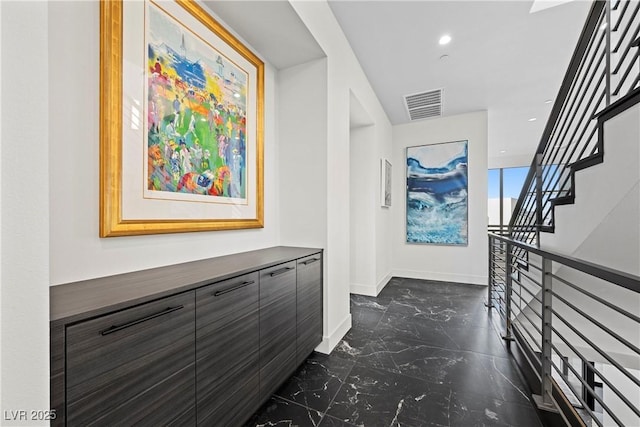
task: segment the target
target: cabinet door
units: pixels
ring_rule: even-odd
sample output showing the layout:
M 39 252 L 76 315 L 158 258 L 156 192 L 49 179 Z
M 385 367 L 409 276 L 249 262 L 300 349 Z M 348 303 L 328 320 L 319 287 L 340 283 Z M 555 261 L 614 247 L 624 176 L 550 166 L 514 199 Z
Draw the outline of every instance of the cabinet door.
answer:
M 302 363 L 322 340 L 322 255 L 321 253 L 302 259 L 298 260 L 297 267 L 297 354 L 296 358 L 297 364 Z
M 259 404 L 259 278 L 257 272 L 200 288 L 196 292 L 196 334 L 197 410 L 198 425 L 209 426 L 230 426 L 241 425 L 253 412 Z
M 260 363 L 261 399 L 268 397 L 292 374 L 296 367 L 296 265 L 295 261 L 267 269 L 260 272 Z
M 66 327 L 67 426 L 102 425 L 106 426 L 144 424 L 149 425 L 182 425 L 195 423 L 195 327 L 194 320 L 195 292 L 192 291 L 145 304 Z

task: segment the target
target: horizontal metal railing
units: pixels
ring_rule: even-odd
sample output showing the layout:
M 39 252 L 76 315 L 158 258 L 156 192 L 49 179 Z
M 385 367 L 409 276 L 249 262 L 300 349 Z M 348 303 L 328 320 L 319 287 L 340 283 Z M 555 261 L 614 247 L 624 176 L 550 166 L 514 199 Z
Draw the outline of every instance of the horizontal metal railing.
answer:
M 489 224 L 488 227 L 488 232 L 493 233 L 500 235 L 503 235 L 508 234 L 508 228 L 506 225 L 500 224 Z
M 518 240 L 538 244 L 540 231 L 554 231 L 554 205 L 572 203 L 574 198 L 573 171 L 602 161 L 603 150 L 598 129 L 597 114 L 617 100 L 633 91 L 640 81 L 640 67 L 638 63 L 640 40 L 640 2 L 633 0 L 595 0 L 593 4 L 557 96 L 509 224 L 513 232 L 512 236 Z
M 573 406 L 573 415 L 587 426 L 640 426 L 640 277 L 546 250 L 496 234 L 489 233 L 489 277 L 488 306 L 498 311 L 504 322 L 505 338 L 514 339 L 530 354 L 534 355 L 532 363 L 540 381 L 540 395 L 537 402 L 541 408 L 556 407 L 554 394 L 561 393 Z

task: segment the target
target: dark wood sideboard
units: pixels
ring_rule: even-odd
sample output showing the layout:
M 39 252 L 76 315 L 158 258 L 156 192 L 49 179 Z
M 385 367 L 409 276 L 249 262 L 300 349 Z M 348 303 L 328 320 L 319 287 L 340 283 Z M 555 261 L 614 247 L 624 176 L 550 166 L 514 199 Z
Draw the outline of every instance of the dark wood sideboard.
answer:
M 309 355 L 322 340 L 322 321 L 323 251 L 319 248 L 274 247 L 247 252 L 55 286 L 50 289 L 51 323 L 51 404 L 56 413 L 52 426 L 116 425 L 240 426 L 260 407 Z

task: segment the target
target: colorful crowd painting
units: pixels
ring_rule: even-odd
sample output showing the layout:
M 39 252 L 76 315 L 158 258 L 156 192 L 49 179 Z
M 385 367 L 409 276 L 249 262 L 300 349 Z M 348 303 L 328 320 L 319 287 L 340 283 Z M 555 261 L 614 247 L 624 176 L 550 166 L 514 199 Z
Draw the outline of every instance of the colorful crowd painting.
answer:
M 247 74 L 230 61 L 151 2 L 148 2 L 147 45 L 147 155 L 148 159 L 147 190 L 174 193 L 186 193 L 237 199 L 247 199 L 246 109 L 247 87 Z

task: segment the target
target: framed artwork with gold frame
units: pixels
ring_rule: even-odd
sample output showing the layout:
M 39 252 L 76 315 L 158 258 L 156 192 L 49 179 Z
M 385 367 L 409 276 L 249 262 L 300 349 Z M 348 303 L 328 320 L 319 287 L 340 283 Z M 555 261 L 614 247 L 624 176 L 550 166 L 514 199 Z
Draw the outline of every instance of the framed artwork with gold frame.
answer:
M 100 237 L 255 228 L 264 227 L 263 162 L 264 92 L 264 63 L 197 3 L 185 0 L 139 1 L 106 0 L 101 2 L 100 149 Z

